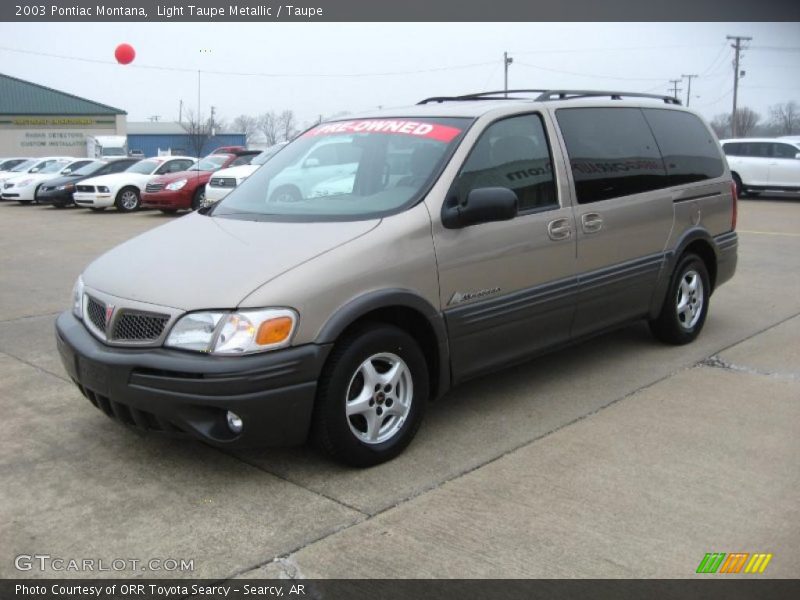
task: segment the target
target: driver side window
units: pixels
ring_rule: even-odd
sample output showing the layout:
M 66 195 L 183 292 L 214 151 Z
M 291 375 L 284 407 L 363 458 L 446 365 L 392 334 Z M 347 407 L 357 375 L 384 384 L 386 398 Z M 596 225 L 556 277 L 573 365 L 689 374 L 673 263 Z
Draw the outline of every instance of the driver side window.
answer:
M 518 196 L 520 213 L 558 207 L 558 202 L 549 146 L 541 117 L 535 113 L 500 120 L 489 126 L 477 141 L 457 178 L 456 185 L 459 200 L 463 202 L 472 189 L 491 187 L 503 187 L 513 190 Z

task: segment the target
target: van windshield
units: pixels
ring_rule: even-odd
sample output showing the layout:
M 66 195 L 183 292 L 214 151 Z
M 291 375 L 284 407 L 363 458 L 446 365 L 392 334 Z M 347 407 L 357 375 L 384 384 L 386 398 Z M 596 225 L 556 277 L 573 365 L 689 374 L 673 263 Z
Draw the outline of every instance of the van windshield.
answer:
M 272 220 L 305 220 L 328 219 L 342 220 L 378 217 L 395 211 L 417 199 L 422 191 L 437 177 L 450 153 L 472 120 L 463 118 L 399 118 L 366 119 L 325 123 L 310 129 L 285 147 L 213 208 L 213 216 L 220 217 Z

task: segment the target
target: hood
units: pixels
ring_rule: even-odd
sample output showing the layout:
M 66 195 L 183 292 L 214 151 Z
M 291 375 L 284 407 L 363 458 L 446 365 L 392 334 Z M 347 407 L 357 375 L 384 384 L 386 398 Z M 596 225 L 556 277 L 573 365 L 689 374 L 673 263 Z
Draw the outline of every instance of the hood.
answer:
M 129 174 L 122 172 L 118 173 L 105 175 L 84 179 L 82 183 L 94 186 L 104 185 L 110 187 L 112 187 L 121 180 L 126 179 Z
M 64 175 L 48 180 L 48 186 L 58 186 L 72 183 L 74 184 L 86 179 L 91 176 L 70 174 L 71 175 Z
M 223 169 L 213 172 L 212 177 L 231 177 L 236 178 L 247 177 L 257 170 L 261 165 L 254 165 L 250 164 L 248 165 L 242 165 Z
M 368 232 L 379 224 L 379 220 L 347 222 L 293 223 L 281 222 L 259 222 L 210 217 L 197 213 L 192 213 L 127 241 L 98 258 L 85 271 L 83 276 L 86 286 L 118 297 L 185 310 L 234 308 L 254 290 L 281 274 L 317 256 L 333 249 Z
M 192 170 L 160 175 L 150 180 L 150 183 L 167 184 L 183 179 L 191 181 L 197 180 L 198 183 L 207 183 L 210 178 L 215 172 L 211 171 L 190 171 Z

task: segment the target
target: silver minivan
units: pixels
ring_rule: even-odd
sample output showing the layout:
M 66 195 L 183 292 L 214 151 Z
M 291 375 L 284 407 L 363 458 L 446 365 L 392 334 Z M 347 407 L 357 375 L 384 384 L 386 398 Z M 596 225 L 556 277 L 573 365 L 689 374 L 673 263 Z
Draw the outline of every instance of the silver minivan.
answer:
M 615 92 L 521 90 L 427 99 L 415 106 L 322 123 L 304 132 L 217 204 L 144 233 L 94 260 L 75 283 L 72 309 L 60 315 L 56 323 L 58 347 L 66 369 L 89 401 L 115 420 L 140 429 L 193 437 L 220 447 L 297 444 L 310 437 L 334 459 L 366 467 L 393 458 L 409 444 L 420 424 L 427 404 L 461 382 L 598 333 L 645 319 L 658 339 L 671 344 L 689 343 L 702 331 L 713 290 L 733 276 L 737 260 L 736 195 L 718 141 L 703 120 L 670 97 Z

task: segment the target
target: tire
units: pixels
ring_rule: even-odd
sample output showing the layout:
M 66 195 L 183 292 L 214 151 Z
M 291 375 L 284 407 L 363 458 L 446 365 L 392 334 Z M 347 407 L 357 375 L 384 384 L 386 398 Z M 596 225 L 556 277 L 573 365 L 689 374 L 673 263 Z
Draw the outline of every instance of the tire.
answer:
M 708 311 L 711 288 L 707 268 L 700 257 L 690 252 L 681 257 L 674 271 L 661 312 L 658 317 L 649 323 L 651 331 L 656 338 L 665 343 L 679 345 L 690 343 L 698 336 L 704 325 Z
M 271 195 L 269 201 L 274 202 L 288 203 L 302 201 L 302 196 L 299 190 L 293 186 L 287 185 L 277 188 Z
M 742 198 L 746 196 L 747 192 L 739 175 L 736 172 L 732 173 L 732 178 L 734 182 L 737 196 L 738 198 Z
M 193 196 L 191 203 L 191 210 L 197 210 L 203 207 L 203 205 L 205 198 L 205 185 L 202 185 L 196 190 Z
M 375 323 L 359 328 L 337 342 L 322 372 L 319 382 L 312 426 L 312 439 L 319 448 L 337 461 L 356 467 L 368 467 L 388 461 L 400 454 L 413 439 L 423 418 L 429 394 L 429 376 L 425 357 L 416 341 L 403 330 L 391 325 Z M 394 377 L 387 375 L 392 370 L 396 371 Z
M 118 193 L 115 202 L 116 209 L 121 212 L 132 212 L 138 210 L 140 206 L 140 195 L 138 189 L 129 186 L 121 189 Z

